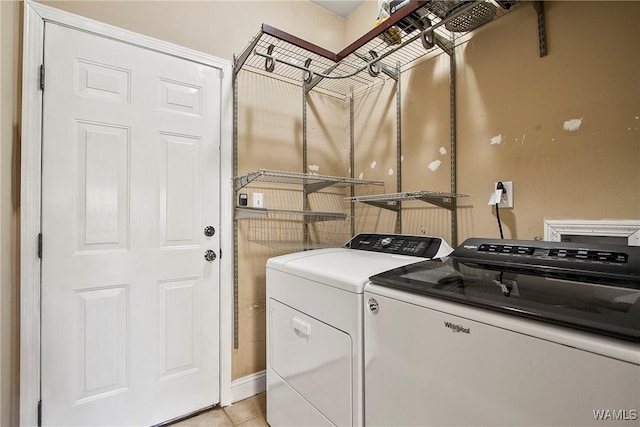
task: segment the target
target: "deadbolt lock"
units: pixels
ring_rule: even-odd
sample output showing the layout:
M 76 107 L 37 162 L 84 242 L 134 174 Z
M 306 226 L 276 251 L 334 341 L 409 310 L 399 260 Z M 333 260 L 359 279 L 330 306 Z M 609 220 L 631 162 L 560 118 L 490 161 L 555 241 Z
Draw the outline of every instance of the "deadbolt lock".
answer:
M 204 229 L 204 235 L 208 237 L 210 237 L 214 235 L 215 233 L 215 228 L 212 226 L 206 226 Z

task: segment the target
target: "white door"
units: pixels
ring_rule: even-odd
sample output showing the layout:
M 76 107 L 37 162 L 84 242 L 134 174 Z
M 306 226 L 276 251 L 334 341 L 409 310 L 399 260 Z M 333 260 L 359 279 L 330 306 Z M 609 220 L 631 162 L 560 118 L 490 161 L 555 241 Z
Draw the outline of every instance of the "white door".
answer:
M 219 260 L 205 261 L 205 250 L 219 251 L 219 233 L 207 237 L 203 231 L 207 225 L 219 230 L 220 74 L 215 68 L 47 22 L 45 26 L 45 79 L 43 117 L 42 226 L 42 425 L 152 425 L 219 403 Z

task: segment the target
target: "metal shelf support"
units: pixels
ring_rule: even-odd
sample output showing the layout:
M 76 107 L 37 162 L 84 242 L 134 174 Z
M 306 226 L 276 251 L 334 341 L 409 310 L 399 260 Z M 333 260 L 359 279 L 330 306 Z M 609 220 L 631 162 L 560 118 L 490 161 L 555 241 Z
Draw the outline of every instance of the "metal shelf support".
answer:
M 457 187 L 457 120 L 456 97 L 456 70 L 455 47 L 454 39 L 451 42 L 451 53 L 449 54 L 450 64 L 450 153 L 450 188 L 452 193 L 457 193 Z M 453 197 L 446 208 L 451 210 L 450 220 L 451 230 L 451 243 L 455 248 L 458 244 L 457 200 Z
M 401 65 L 398 61 L 397 66 L 397 72 L 398 76 L 396 84 L 396 164 L 396 192 L 402 192 L 402 174 L 401 172 L 402 158 L 402 100 L 401 96 L 402 88 L 401 84 L 402 82 L 400 70 Z M 402 216 L 401 205 L 398 203 L 397 208 L 395 231 L 398 235 L 402 233 Z
M 350 88 L 349 105 L 350 129 L 349 128 L 350 153 L 349 174 L 351 179 L 355 179 L 355 129 L 354 125 L 355 119 L 355 103 L 353 91 L 353 87 Z M 355 208 L 354 204 L 350 204 L 350 232 L 352 236 L 355 234 Z M 351 186 L 350 191 L 350 196 L 355 197 L 355 190 L 354 186 Z
M 361 201 L 362 203 L 379 208 L 395 212 L 400 216 L 401 212 L 400 202 L 396 201 L 385 202 L 367 201 Z
M 538 29 L 539 45 L 540 57 L 543 57 L 547 55 L 546 35 L 545 14 L 544 1 L 540 0 L 538 1 L 532 1 L 531 3 L 537 13 L 538 21 Z

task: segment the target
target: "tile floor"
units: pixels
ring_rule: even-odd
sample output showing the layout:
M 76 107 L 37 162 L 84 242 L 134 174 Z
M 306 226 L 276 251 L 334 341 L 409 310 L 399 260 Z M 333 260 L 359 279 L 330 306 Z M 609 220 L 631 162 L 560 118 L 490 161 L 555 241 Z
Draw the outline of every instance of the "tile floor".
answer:
M 232 405 L 222 408 L 214 409 L 185 420 L 172 424 L 171 427 L 256 427 L 268 427 L 266 420 L 266 393 L 262 393 L 250 398 L 237 402 Z

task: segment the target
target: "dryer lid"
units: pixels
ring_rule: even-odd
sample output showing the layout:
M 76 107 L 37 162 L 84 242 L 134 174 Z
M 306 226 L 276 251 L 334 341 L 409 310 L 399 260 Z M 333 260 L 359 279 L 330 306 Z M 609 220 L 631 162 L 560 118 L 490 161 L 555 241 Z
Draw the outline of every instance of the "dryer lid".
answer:
M 425 260 L 423 258 L 400 255 L 394 255 L 374 252 L 354 250 L 345 248 L 334 248 L 309 251 L 272 258 L 267 261 L 267 269 L 271 269 L 297 276 L 354 293 L 362 293 L 369 277 L 384 271 Z
M 428 259 L 446 256 L 454 250 L 440 237 L 370 233 L 363 233 L 355 236 L 341 248 L 327 248 L 294 253 L 272 258 L 267 261 L 267 269 L 277 270 L 341 289 L 355 293 L 363 293 L 364 287 L 370 276 L 392 269 Z

